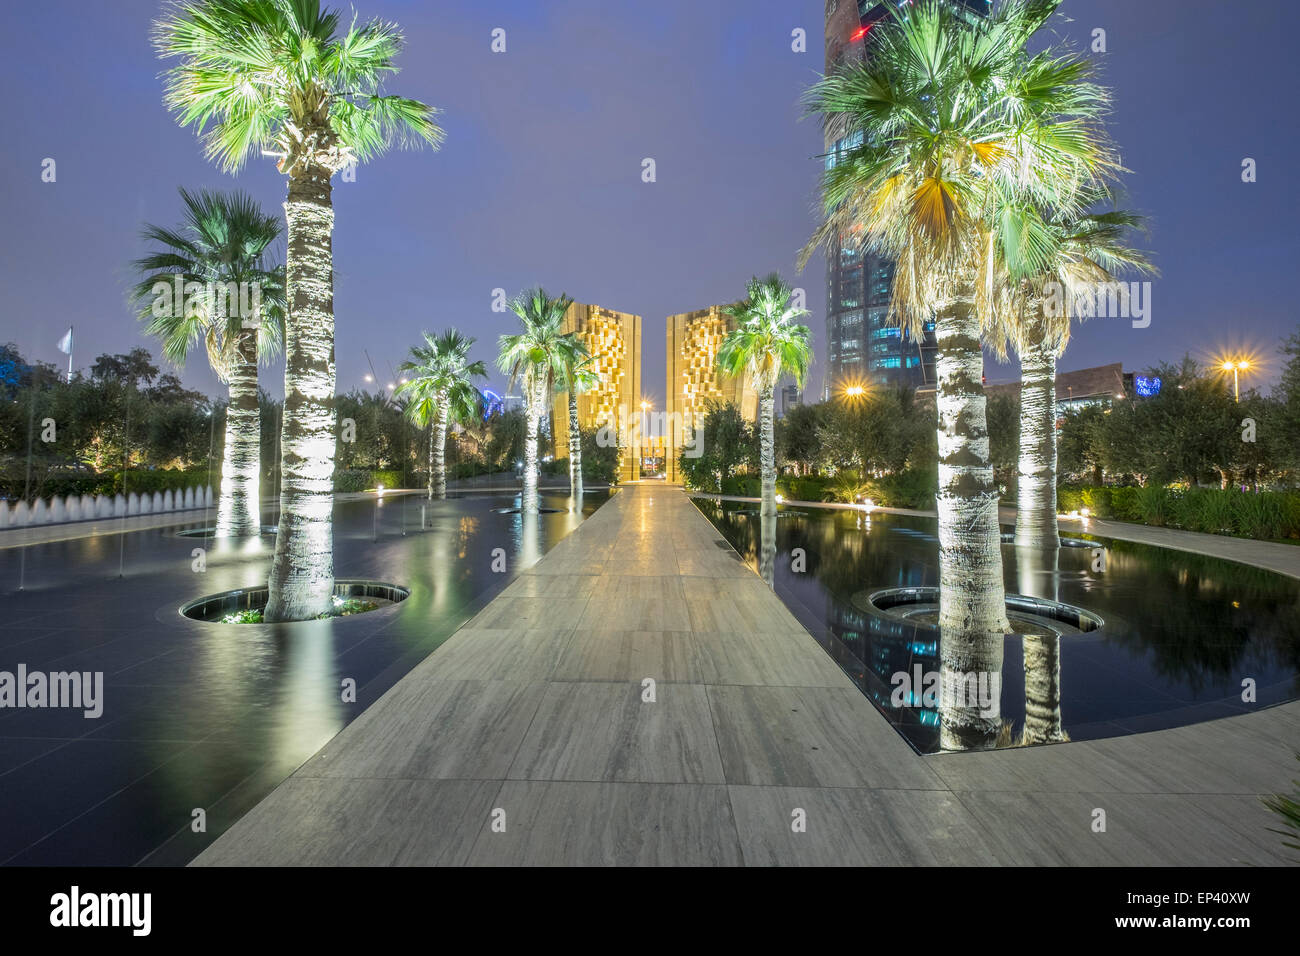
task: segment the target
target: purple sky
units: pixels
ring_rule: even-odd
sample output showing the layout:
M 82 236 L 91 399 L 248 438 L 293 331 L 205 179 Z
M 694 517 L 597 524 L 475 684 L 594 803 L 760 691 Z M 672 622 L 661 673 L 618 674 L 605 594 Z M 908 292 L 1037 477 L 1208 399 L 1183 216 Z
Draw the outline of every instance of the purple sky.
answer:
M 440 106 L 447 139 L 441 152 L 392 152 L 336 186 L 335 266 L 339 389 L 363 386 L 367 350 L 383 382 L 424 330 L 455 326 L 478 338 L 477 357 L 493 359 L 497 334 L 511 329 L 513 317 L 490 311 L 492 289 L 514 292 L 533 284 L 644 317 L 642 378 L 648 398 L 663 407 L 664 316 L 738 298 L 749 275 L 777 270 L 806 290 L 818 355 L 824 352 L 824 265 L 818 258 L 796 276 L 793 256 L 812 228 L 822 135 L 814 120 L 799 121 L 799 94 L 821 69 L 822 0 L 662 0 L 658 3 L 558 0 L 520 2 L 357 0 L 359 13 L 400 22 L 409 41 L 390 89 Z M 1164 275 L 1153 282 L 1153 324 L 1138 330 L 1121 320 L 1096 320 L 1081 328 L 1060 367 L 1066 370 L 1119 360 L 1131 370 L 1190 351 L 1204 359 L 1224 345 L 1252 350 L 1278 368 L 1272 350 L 1298 323 L 1290 286 L 1300 255 L 1296 178 L 1289 168 L 1297 152 L 1295 43 L 1300 34 L 1300 12 L 1290 2 L 1194 0 L 1066 0 L 1059 32 L 1082 47 L 1096 26 L 1106 29 L 1105 80 L 1117 90 L 1112 132 L 1123 148 L 1130 204 L 1152 218 L 1149 241 Z M 179 127 L 161 105 L 160 69 L 147 40 L 157 0 L 46 0 L 7 11 L 0 34 L 0 82 L 6 91 L 7 134 L 0 143 L 0 255 L 4 260 L 0 341 L 13 340 L 27 356 L 61 362 L 55 344 L 70 322 L 77 327 L 76 365 L 84 368 L 98 354 L 148 344 L 125 302 L 129 261 L 143 251 L 137 236 L 142 221 L 173 225 L 180 215 L 176 187 L 243 188 L 277 209 L 286 187 L 270 161 L 254 161 L 233 178 L 204 161 L 193 132 Z M 199 355 L 184 369 L 185 382 L 215 394 L 218 385 Z M 1239 165 L 1247 155 L 1258 161 L 1258 183 L 1242 184 Z M 791 52 L 791 30 L 807 30 L 809 53 Z M 507 53 L 489 52 L 494 27 L 507 30 Z M 990 381 L 1014 379 L 1015 366 L 989 365 Z M 44 157 L 57 161 L 57 183 L 40 182 Z M 640 181 L 644 157 L 657 161 L 657 183 Z M 264 373 L 271 392 L 280 393 L 281 367 Z

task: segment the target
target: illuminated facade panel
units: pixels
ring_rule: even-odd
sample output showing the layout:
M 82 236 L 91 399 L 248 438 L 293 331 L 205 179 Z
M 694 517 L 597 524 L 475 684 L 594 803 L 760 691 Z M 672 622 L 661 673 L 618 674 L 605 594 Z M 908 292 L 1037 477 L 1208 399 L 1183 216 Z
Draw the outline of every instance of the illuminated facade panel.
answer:
M 562 326 L 565 333 L 577 333 L 592 356 L 592 365 L 600 380 L 598 387 L 577 396 L 579 427 L 595 429 L 609 424 L 620 446 L 619 480 L 624 481 L 638 477 L 639 431 L 636 427 L 639 420 L 641 345 L 641 316 L 617 311 L 591 304 L 573 303 L 566 312 Z M 569 435 L 568 391 L 555 394 L 552 416 L 555 458 L 567 458 Z
M 712 306 L 705 309 L 669 316 L 666 331 L 666 417 L 662 431 L 669 440 L 666 455 L 667 480 L 675 482 L 680 480 L 677 460 L 686 442 L 688 430 L 701 424 L 709 400 L 734 403 L 747 421 L 755 421 L 757 417 L 758 395 L 747 379 L 722 375 L 716 368 L 717 352 L 726 336 L 735 326 L 735 320 L 722 311 L 723 306 Z

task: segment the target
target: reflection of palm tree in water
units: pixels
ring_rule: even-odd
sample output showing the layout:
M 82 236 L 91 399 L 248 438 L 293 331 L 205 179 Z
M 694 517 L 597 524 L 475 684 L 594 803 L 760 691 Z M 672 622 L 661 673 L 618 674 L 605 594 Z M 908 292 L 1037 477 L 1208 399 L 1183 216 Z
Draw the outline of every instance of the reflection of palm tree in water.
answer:
M 1025 716 L 1021 744 L 1032 744 L 1064 741 L 1070 739 L 1062 727 L 1060 658 L 1061 638 L 1057 633 L 1024 635 L 1022 639 L 1025 694 Z M 1059 548 L 1017 547 L 1016 560 L 1019 593 L 1052 601 L 1058 601 L 1059 567 Z
M 774 588 L 774 584 L 776 552 L 776 515 L 760 514 L 761 533 L 761 543 L 759 569 L 761 576 L 768 586 Z

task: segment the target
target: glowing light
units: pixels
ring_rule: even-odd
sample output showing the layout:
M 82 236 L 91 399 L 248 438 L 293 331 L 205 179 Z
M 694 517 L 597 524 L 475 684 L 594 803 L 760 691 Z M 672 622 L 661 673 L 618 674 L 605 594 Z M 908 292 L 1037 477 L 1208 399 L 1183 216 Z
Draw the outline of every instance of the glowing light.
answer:
M 363 377 L 364 381 L 369 382 L 374 382 L 373 376 L 367 373 Z
M 382 483 L 379 483 L 377 489 L 377 497 L 382 498 L 385 489 Z
M 775 494 L 775 500 L 778 504 L 784 501 L 783 495 L 779 494 Z

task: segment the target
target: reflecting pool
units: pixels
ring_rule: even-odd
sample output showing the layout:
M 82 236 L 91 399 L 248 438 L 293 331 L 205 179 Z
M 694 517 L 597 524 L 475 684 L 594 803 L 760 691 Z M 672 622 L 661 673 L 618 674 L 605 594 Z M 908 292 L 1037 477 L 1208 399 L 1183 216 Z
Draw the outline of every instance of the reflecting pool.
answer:
M 978 745 L 997 747 L 1100 738 L 1184 725 L 1254 710 L 1300 697 L 1300 580 L 1216 558 L 1081 534 L 1090 547 L 1063 547 L 1051 554 L 1021 551 L 1009 542 L 1002 545 L 1006 591 L 1081 608 L 1102 621 L 1090 631 L 1058 622 L 1047 628 L 1012 623 L 1017 632 L 1003 638 L 1000 671 L 971 680 L 969 689 L 996 719 L 995 731 Z M 881 592 L 938 586 L 936 519 L 865 511 L 807 509 L 763 522 L 740 505 L 695 498 L 696 505 L 776 592 L 881 712 L 920 753 L 971 747 L 949 734 L 942 638 L 921 613 L 902 614 L 879 608 Z
M 71 708 L 0 709 L 0 863 L 82 865 L 178 864 L 188 862 L 439 645 L 458 627 L 608 498 L 604 491 L 585 494 L 579 514 L 570 513 L 568 495 L 542 493 L 542 504 L 558 511 L 540 515 L 502 514 L 518 500 L 503 494 L 469 496 L 433 502 L 412 494 L 337 501 L 335 509 L 335 577 L 389 582 L 411 590 L 407 600 L 369 613 L 293 624 L 239 625 L 190 620 L 179 615 L 180 605 L 204 595 L 265 584 L 275 535 L 233 540 L 177 536 L 177 526 L 0 550 L 0 588 L 4 593 L 4 616 L 0 623 L 0 672 L 103 672 L 103 714 L 95 719 Z M 196 516 L 195 531 L 213 525 Z

